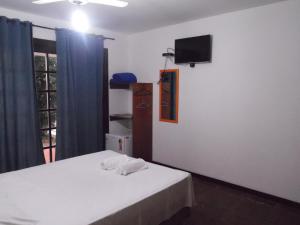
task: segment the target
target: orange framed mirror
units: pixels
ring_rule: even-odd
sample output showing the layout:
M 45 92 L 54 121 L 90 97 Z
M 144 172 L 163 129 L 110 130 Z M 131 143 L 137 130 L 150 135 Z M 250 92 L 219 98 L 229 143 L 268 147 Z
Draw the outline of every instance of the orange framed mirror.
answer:
M 161 70 L 160 73 L 160 83 L 159 81 L 160 89 L 160 98 L 159 105 L 160 117 L 160 121 L 165 122 L 174 123 L 178 123 L 179 97 L 179 70 L 177 69 L 171 69 L 167 70 Z

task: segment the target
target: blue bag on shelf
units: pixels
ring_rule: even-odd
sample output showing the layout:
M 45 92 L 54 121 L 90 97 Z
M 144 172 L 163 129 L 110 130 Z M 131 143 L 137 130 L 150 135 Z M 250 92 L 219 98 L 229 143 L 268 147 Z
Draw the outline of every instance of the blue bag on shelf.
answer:
M 137 80 L 136 76 L 132 73 L 117 73 L 113 75 L 113 77 L 112 82 L 118 84 L 125 84 L 136 83 L 137 81 Z

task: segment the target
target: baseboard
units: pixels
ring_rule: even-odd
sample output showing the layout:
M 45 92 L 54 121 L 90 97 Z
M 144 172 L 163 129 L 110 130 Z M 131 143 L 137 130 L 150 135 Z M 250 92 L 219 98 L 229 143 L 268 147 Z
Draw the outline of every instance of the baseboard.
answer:
M 280 197 L 265 193 L 255 190 L 245 187 L 234 184 L 224 181 L 210 177 L 199 174 L 189 171 L 179 168 L 161 163 L 153 161 L 153 163 L 171 168 L 185 171 L 190 173 L 194 176 L 200 178 L 200 179 L 215 183 L 221 185 L 247 193 L 255 195 L 266 200 L 271 201 L 278 202 L 287 205 L 291 207 L 295 207 L 300 208 L 300 203 L 286 199 Z

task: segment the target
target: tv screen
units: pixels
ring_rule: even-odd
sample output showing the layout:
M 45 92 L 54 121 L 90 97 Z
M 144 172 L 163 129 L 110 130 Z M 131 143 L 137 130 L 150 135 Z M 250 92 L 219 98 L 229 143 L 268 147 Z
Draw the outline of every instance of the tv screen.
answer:
M 188 38 L 180 39 L 175 40 L 175 62 L 176 64 L 187 63 L 196 63 L 207 62 L 211 62 L 212 48 L 211 49 L 212 43 L 212 36 L 210 35 L 204 35 L 206 36 L 201 36 Z

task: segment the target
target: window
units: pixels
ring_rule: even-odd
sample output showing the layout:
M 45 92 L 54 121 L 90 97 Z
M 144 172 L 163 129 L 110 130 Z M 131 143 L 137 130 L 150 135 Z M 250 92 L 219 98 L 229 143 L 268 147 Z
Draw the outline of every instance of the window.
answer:
M 56 143 L 56 126 L 57 120 L 56 111 L 57 107 L 56 96 L 56 84 L 57 58 L 55 52 L 55 42 L 38 39 L 34 39 L 34 56 L 35 74 L 36 88 L 38 103 L 39 114 L 41 135 L 42 139 L 45 162 L 47 163 L 55 161 Z

